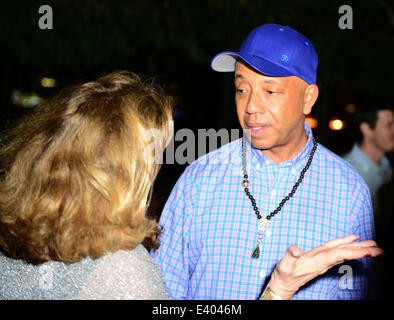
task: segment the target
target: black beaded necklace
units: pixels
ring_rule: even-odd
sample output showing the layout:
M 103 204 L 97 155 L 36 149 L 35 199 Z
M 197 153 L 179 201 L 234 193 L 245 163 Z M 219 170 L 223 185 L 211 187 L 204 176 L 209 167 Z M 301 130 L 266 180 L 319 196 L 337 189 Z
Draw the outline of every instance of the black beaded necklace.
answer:
M 248 175 L 246 169 L 246 140 L 244 136 L 243 140 L 242 151 L 242 168 L 244 176 L 244 179 L 242 183 L 246 194 L 250 200 L 258 220 L 258 233 L 257 244 L 252 253 L 250 258 L 258 259 L 260 256 L 260 248 L 259 246 L 263 238 L 265 229 L 267 225 L 269 220 L 275 216 L 282 208 L 287 201 L 292 197 L 303 180 L 304 176 L 306 172 L 309 168 L 311 164 L 314 154 L 317 148 L 317 142 L 313 136 L 313 147 L 311 151 L 306 165 L 302 170 L 298 179 L 287 196 L 283 198 L 275 210 L 274 210 L 264 218 L 261 215 L 256 204 L 256 202 L 253 196 L 249 190 L 249 184 Z

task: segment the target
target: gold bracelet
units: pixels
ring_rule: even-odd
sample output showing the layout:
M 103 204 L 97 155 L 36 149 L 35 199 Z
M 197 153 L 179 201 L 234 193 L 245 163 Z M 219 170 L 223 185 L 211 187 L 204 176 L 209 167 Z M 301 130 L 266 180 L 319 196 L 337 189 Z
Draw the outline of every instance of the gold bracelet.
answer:
M 270 286 L 266 286 L 266 287 L 259 299 L 260 300 L 283 300 L 283 298 L 279 295 L 272 291 L 269 287 Z

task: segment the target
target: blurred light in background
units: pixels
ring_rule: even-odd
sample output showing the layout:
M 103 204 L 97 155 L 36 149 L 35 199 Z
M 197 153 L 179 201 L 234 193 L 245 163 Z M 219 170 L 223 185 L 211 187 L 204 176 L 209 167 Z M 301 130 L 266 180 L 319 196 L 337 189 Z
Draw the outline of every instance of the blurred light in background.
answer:
M 351 114 L 355 113 L 356 109 L 355 105 L 351 103 L 349 104 L 345 107 L 346 112 L 350 113 Z
M 309 125 L 312 128 L 310 129 L 314 129 L 318 127 L 318 119 L 316 117 L 309 115 L 307 115 L 305 120 Z
M 41 83 L 42 87 L 50 88 L 54 87 L 56 82 L 55 81 L 53 78 L 49 78 L 45 77 L 41 79 Z
M 336 131 L 344 129 L 345 125 L 344 121 L 343 121 L 339 119 L 334 119 L 329 122 L 329 128 L 332 130 Z
M 42 98 L 40 97 L 35 93 L 34 92 L 30 93 L 26 93 L 19 90 L 14 90 L 11 97 L 13 105 L 18 107 L 31 108 L 35 107 L 36 106 L 41 102 Z

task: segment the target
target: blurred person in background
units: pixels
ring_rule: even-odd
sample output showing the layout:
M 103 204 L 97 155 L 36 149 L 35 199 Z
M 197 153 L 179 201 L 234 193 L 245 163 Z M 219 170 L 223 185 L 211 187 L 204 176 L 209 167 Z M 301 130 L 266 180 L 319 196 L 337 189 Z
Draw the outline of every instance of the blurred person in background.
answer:
M 379 214 L 379 209 L 378 192 L 380 187 L 392 179 L 392 168 L 388 158 L 384 155 L 394 150 L 394 114 L 392 105 L 382 104 L 368 109 L 364 108 L 357 116 L 357 122 L 361 135 L 361 139 L 353 145 L 352 150 L 342 157 L 353 166 L 362 177 L 368 185 L 372 200 L 375 217 Z
M 353 166 L 367 183 L 371 195 L 373 207 L 376 236 L 376 240 L 387 254 L 377 260 L 379 271 L 381 293 L 383 298 L 394 298 L 392 291 L 392 287 L 394 282 L 393 271 L 394 266 L 392 249 L 394 243 L 392 239 L 393 221 L 393 215 L 394 211 L 393 200 L 394 191 L 393 184 L 393 173 L 392 166 L 387 155 L 394 150 L 394 113 L 392 104 L 381 103 L 374 106 L 369 105 L 363 106 L 357 116 L 357 125 L 359 129 L 359 137 L 358 142 L 354 144 L 351 151 L 342 157 L 346 160 Z

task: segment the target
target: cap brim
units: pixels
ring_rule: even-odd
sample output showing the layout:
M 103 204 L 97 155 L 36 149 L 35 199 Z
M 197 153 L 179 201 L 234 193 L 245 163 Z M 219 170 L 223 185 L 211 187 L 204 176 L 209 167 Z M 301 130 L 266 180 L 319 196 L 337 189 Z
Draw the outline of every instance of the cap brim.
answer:
M 211 68 L 216 71 L 221 72 L 231 72 L 235 70 L 235 65 L 238 58 L 238 53 L 227 51 L 229 52 L 223 52 L 218 54 L 212 59 L 211 64 Z
M 212 69 L 219 72 L 231 72 L 235 70 L 235 66 L 238 59 L 242 59 L 244 61 L 254 69 L 259 72 L 265 75 L 272 76 L 277 76 L 281 77 L 286 76 L 292 76 L 296 74 L 278 65 L 260 57 L 252 55 L 234 52 L 228 52 L 223 52 L 218 54 L 212 59 L 211 66 Z

